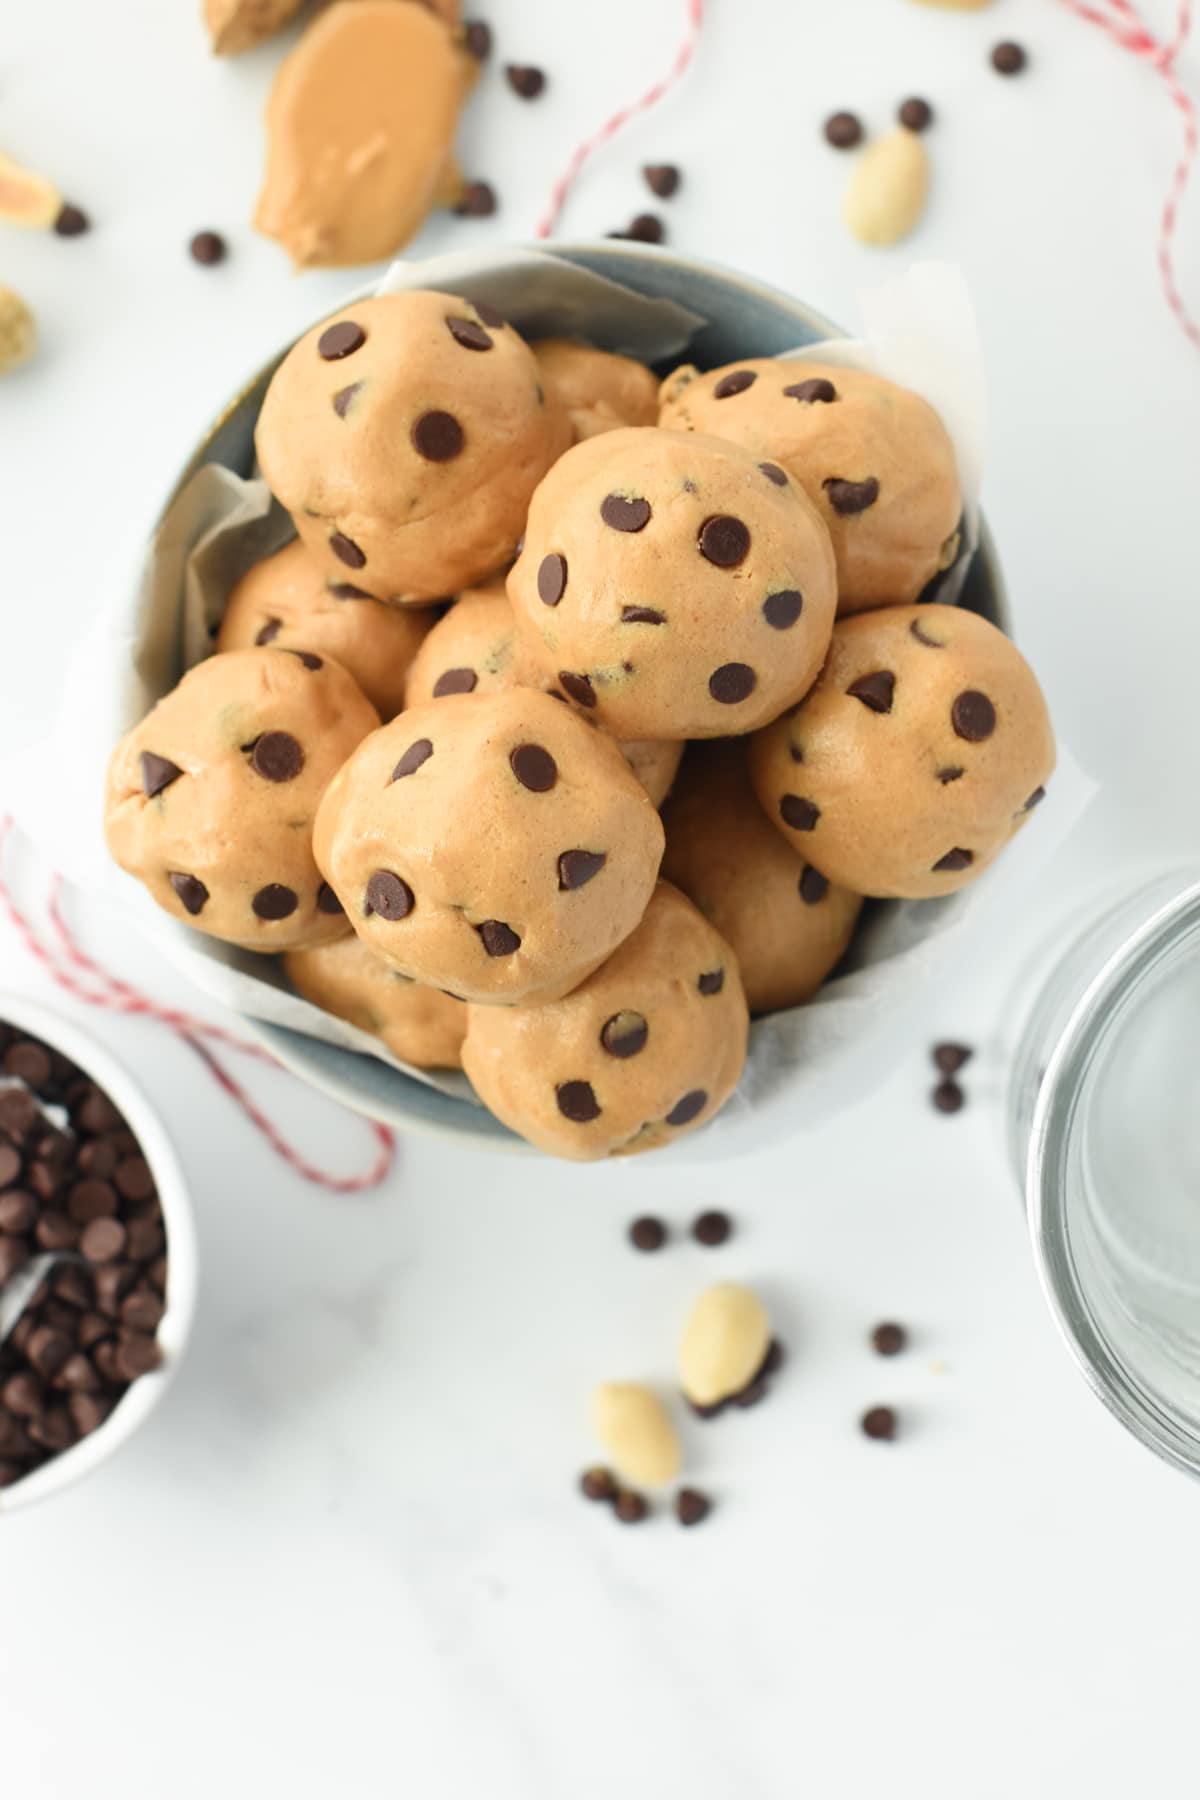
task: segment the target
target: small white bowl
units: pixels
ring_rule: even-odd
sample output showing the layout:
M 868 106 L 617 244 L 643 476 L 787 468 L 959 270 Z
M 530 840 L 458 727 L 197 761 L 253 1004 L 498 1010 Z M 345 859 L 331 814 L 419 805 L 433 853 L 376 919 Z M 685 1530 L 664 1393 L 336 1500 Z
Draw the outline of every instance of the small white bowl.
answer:
M 161 1400 L 184 1354 L 193 1321 L 197 1286 L 197 1248 L 190 1200 L 177 1157 L 167 1133 L 132 1076 L 105 1048 L 70 1021 L 24 997 L 0 993 L 0 1020 L 40 1039 L 72 1061 L 107 1094 L 128 1123 L 154 1176 L 163 1215 L 168 1257 L 166 1309 L 156 1335 L 163 1356 L 159 1368 L 133 1382 L 104 1423 L 80 1442 L 0 1492 L 0 1517 L 62 1492 L 105 1462 L 136 1432 Z

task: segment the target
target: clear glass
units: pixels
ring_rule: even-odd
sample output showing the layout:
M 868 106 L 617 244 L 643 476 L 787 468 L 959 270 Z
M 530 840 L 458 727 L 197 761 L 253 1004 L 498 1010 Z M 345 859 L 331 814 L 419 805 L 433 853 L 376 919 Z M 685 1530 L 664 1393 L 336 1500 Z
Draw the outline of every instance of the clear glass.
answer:
M 1013 1061 L 1009 1111 L 1010 1146 L 1022 1184 L 1041 1278 L 1054 1314 L 1080 1367 L 1101 1399 L 1138 1438 L 1179 1468 L 1200 1472 L 1200 873 L 1179 870 L 1127 892 L 1047 947 Z

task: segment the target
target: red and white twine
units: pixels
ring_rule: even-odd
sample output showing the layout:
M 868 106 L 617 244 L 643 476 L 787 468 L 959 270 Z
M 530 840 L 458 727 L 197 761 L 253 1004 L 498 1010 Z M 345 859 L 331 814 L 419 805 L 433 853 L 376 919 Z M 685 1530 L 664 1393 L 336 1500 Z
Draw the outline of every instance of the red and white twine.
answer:
M 379 1146 L 374 1161 L 363 1174 L 341 1177 L 317 1167 L 290 1143 L 209 1046 L 216 1043 L 275 1068 L 282 1067 L 267 1050 L 217 1025 L 161 1004 L 95 961 L 80 945 L 63 912 L 63 879 L 53 876 L 47 908 L 57 943 L 46 944 L 17 904 L 9 886 L 0 873 L 0 907 L 25 947 L 61 989 L 91 1007 L 152 1019 L 172 1030 L 199 1058 L 224 1091 L 237 1104 L 275 1152 L 300 1178 L 338 1195 L 360 1193 L 380 1185 L 390 1173 L 396 1157 L 393 1131 L 375 1121 L 364 1120 Z M 0 860 L 12 828 L 11 818 L 0 820 Z
M 1061 0 L 1074 14 L 1108 34 L 1122 49 L 1149 65 L 1158 74 L 1183 123 L 1183 146 L 1173 174 L 1161 217 L 1157 261 L 1167 304 L 1189 340 L 1200 349 L 1200 329 L 1179 292 L 1174 272 L 1173 245 L 1180 206 L 1197 152 L 1197 117 L 1195 105 L 1180 80 L 1175 66 L 1192 29 L 1193 0 L 1179 0 L 1174 33 L 1168 42 L 1160 42 L 1149 30 L 1130 0 L 1099 0 L 1095 6 L 1084 0 Z

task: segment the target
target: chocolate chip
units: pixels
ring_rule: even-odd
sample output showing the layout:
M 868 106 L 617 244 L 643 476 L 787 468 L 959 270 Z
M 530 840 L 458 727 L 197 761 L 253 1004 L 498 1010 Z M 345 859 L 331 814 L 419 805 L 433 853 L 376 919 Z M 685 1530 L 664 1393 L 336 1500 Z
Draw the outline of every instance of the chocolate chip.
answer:
M 642 1252 L 655 1252 L 666 1243 L 667 1234 L 666 1228 L 659 1218 L 647 1215 L 634 1219 L 628 1229 L 628 1237 L 633 1246 Z
M 783 1364 L 785 1357 L 784 1348 L 778 1339 L 771 1339 L 765 1358 L 757 1374 L 756 1379 L 764 1380 L 769 1378 L 775 1374 Z
M 552 789 L 556 784 L 558 772 L 555 759 L 544 747 L 533 743 L 524 743 L 516 747 L 510 754 L 510 766 L 519 783 L 532 792 L 543 793 Z
M 64 202 L 55 220 L 53 228 L 57 235 L 71 237 L 83 234 L 89 230 L 91 222 L 89 216 L 76 205 Z
M 225 239 L 217 232 L 210 230 L 203 230 L 193 235 L 189 243 L 189 251 L 193 259 L 199 264 L 205 266 L 213 266 L 223 261 L 227 254 L 227 245 Z
M 842 516 L 851 516 L 863 512 L 876 502 L 879 492 L 879 481 L 872 477 L 861 482 L 857 482 L 836 478 L 828 478 L 822 483 L 833 510 Z
M 130 1202 L 141 1202 L 151 1199 L 156 1193 L 154 1178 L 149 1165 L 145 1158 L 139 1154 L 125 1159 L 118 1164 L 114 1176 L 115 1185 L 121 1196 Z
M 1046 788 L 1040 785 L 1028 798 L 1021 809 L 1022 814 L 1028 813 L 1040 804 L 1046 797 Z
M 473 351 L 481 352 L 490 350 L 493 346 L 493 340 L 488 332 L 479 324 L 465 317 L 451 316 L 445 320 L 451 335 L 460 346 Z
M 506 79 L 514 92 L 523 99 L 534 99 L 542 93 L 546 84 L 546 77 L 543 71 L 536 66 L 509 64 L 505 67 Z
M 1012 41 L 1004 41 L 996 45 L 991 52 L 991 64 L 996 71 L 1007 76 L 1015 75 L 1023 71 L 1027 65 L 1028 59 L 1027 53 L 1021 45 Z
M 356 600 L 366 600 L 374 598 L 364 590 L 354 584 L 341 582 L 327 584 L 327 590 L 332 598 L 345 601 Z
M 949 851 L 933 865 L 934 872 L 958 872 L 969 868 L 974 861 L 973 853 L 969 850 L 956 847 Z
M 642 1522 L 649 1514 L 648 1504 L 643 1496 L 631 1490 L 622 1489 L 618 1493 L 613 1504 L 614 1515 L 623 1523 L 632 1524 Z
M 692 1237 L 699 1243 L 707 1247 L 718 1247 L 726 1242 L 732 1234 L 733 1228 L 732 1221 L 728 1214 L 720 1210 L 707 1210 L 696 1217 L 691 1228 Z
M 477 60 L 481 62 L 487 59 L 491 52 L 493 40 L 491 28 L 487 23 L 481 20 L 473 20 L 465 23 L 464 38 L 466 49 Z
M 95 1263 L 110 1263 L 119 1257 L 125 1246 L 127 1229 L 116 1218 L 100 1217 L 92 1219 L 85 1228 L 80 1238 L 79 1247 L 81 1254 L 89 1261 Z
M 651 506 L 642 498 L 627 499 L 616 493 L 611 493 L 603 501 L 600 508 L 601 519 L 612 529 L 625 533 L 638 533 L 644 528 L 651 518 Z
M 411 743 L 395 766 L 392 773 L 392 782 L 404 778 L 412 774 L 426 762 L 433 754 L 433 746 L 431 740 L 423 737 Z
M 433 697 L 445 697 L 450 695 L 471 693 L 477 685 L 477 673 L 471 668 L 454 668 L 445 671 L 439 676 L 432 690 Z
M 589 708 L 596 707 L 596 696 L 590 680 L 587 676 L 560 670 L 558 677 L 560 683 L 570 697 L 579 704 Z
M 282 619 L 272 618 L 266 622 L 257 634 L 255 640 L 257 646 L 264 647 L 272 643 L 277 637 L 282 627 Z
M 605 853 L 575 849 L 561 853 L 558 858 L 558 883 L 560 891 L 571 891 L 581 887 L 593 879 L 605 865 L 607 858 Z
M 724 987 L 725 973 L 723 967 L 712 971 L 703 973 L 699 976 L 697 985 L 699 993 L 703 996 L 712 996 L 720 993 Z
M 979 742 L 988 738 L 994 731 L 997 723 L 995 709 L 989 698 L 983 693 L 973 690 L 967 690 L 956 696 L 951 709 L 951 721 L 956 735 L 969 742 Z
M 748 1409 L 759 1404 L 767 1395 L 767 1385 L 765 1380 L 757 1379 L 748 1384 L 732 1397 L 732 1402 L 742 1409 Z
M 595 1467 L 585 1471 L 580 1479 L 580 1489 L 586 1499 L 595 1502 L 611 1502 L 616 1499 L 617 1485 L 611 1471 L 601 1467 Z
M 130 1218 L 127 1224 L 127 1255 L 135 1261 L 145 1261 L 151 1259 L 165 1247 L 165 1236 L 158 1216 Z
M 699 1490 L 689 1487 L 684 1487 L 679 1490 L 675 1500 L 675 1512 L 680 1524 L 689 1528 L 701 1523 L 712 1511 L 713 1503 L 711 1499 Z
M 344 418 L 351 405 L 355 395 L 359 392 L 362 386 L 362 382 L 356 382 L 348 385 L 335 393 L 332 400 L 333 409 L 338 417 Z
M 860 1420 L 862 1432 L 871 1439 L 889 1441 L 895 1438 L 898 1423 L 895 1411 L 890 1406 L 875 1406 L 865 1412 Z
M 190 874 L 171 872 L 168 876 L 169 883 L 186 911 L 193 917 L 199 914 L 209 898 L 209 891 L 202 881 Z
M 709 679 L 708 688 L 713 699 L 722 704 L 736 704 L 745 700 L 755 689 L 757 678 L 754 670 L 746 664 L 733 662 L 723 665 L 713 672 Z
M 121 1307 L 121 1323 L 128 1331 L 155 1333 L 165 1314 L 164 1300 L 149 1286 L 143 1285 L 133 1290 L 124 1300 Z
M 9 1186 L 16 1181 L 22 1170 L 22 1159 L 18 1150 L 10 1144 L 0 1142 L 0 1188 Z
M 666 624 L 666 615 L 657 609 L 647 607 L 626 605 L 622 607 L 621 622 L 626 623 L 644 623 L 657 625 Z
M 776 463 L 770 462 L 763 462 L 758 465 L 761 472 L 777 486 L 787 486 L 788 478 L 786 471 Z
M 803 902 L 808 905 L 818 905 L 829 892 L 829 881 L 822 873 L 811 865 L 805 865 L 798 883 L 798 891 Z
M 305 756 L 300 743 L 289 733 L 281 731 L 270 731 L 259 737 L 251 747 L 251 766 L 258 774 L 275 783 L 284 783 L 296 778 L 304 768 Z
M 907 1344 L 907 1334 L 902 1326 L 893 1322 L 885 1322 L 876 1326 L 871 1335 L 871 1343 L 878 1354 L 885 1356 L 893 1356 L 903 1351 Z
M 24 1190 L 9 1188 L 8 1192 L 0 1193 L 0 1232 L 15 1235 L 23 1235 L 33 1227 L 38 1213 L 37 1204 L 33 1196 Z M 10 1148 L 10 1156 L 16 1157 L 18 1169 L 21 1162 L 15 1151 Z
M 336 916 L 344 913 L 344 908 L 336 893 L 329 883 L 322 881 L 318 889 L 316 902 L 318 911 L 328 916 Z
M 0 1289 L 4 1286 L 19 1269 L 23 1268 L 28 1261 L 32 1252 L 26 1240 L 20 1237 L 4 1235 L 0 1239 Z
M 665 236 L 665 228 L 662 220 L 655 215 L 648 213 L 638 214 L 631 222 L 627 234 L 630 239 L 651 244 L 661 244 Z
M 929 635 L 922 619 L 914 619 L 910 625 L 911 635 L 919 642 L 927 647 L 945 648 L 943 641 Z
M 543 558 L 538 570 L 537 581 L 538 594 L 543 603 L 548 606 L 556 606 L 561 600 L 567 586 L 568 566 L 565 558 L 557 554 L 549 554 Z
M 855 147 L 861 142 L 864 134 L 862 125 L 857 116 L 848 111 L 840 111 L 829 116 L 824 123 L 824 134 L 828 142 L 835 148 L 844 149 Z
M 965 1105 L 965 1093 L 958 1083 L 948 1078 L 936 1086 L 932 1091 L 931 1098 L 936 1109 L 945 1114 L 955 1114 Z
M 521 939 L 508 924 L 502 921 L 492 919 L 485 921 L 476 928 L 488 955 L 495 958 L 514 954 L 520 947 Z
M 571 1122 L 583 1124 L 593 1121 L 600 1116 L 601 1110 L 591 1084 L 585 1080 L 572 1080 L 556 1086 L 556 1100 L 560 1113 Z
M 974 1053 L 971 1047 L 959 1043 L 949 1042 L 942 1042 L 934 1046 L 931 1056 L 935 1066 L 944 1076 L 954 1076 L 971 1059 Z
M 338 559 L 347 566 L 357 570 L 366 565 L 366 556 L 359 546 L 347 536 L 339 531 L 334 531 L 329 538 L 329 547 Z
M 292 656 L 301 662 L 302 666 L 311 672 L 320 671 L 324 666 L 323 659 L 314 653 L 303 650 L 294 650 L 288 649 L 284 653 Z
M 707 1103 L 708 1096 L 704 1090 L 692 1090 L 685 1094 L 666 1116 L 666 1124 L 676 1127 L 684 1126 L 697 1117 Z
M 780 799 L 779 810 L 783 822 L 794 830 L 809 831 L 814 829 L 820 817 L 820 809 L 811 801 L 792 794 L 786 794 Z
M 643 1015 L 635 1011 L 623 1010 L 609 1017 L 600 1031 L 600 1040 L 603 1048 L 610 1054 L 624 1060 L 642 1051 L 648 1039 L 648 1024 Z
M 938 769 L 937 778 L 942 785 L 947 785 L 963 777 L 966 771 L 962 766 L 946 766 Z
M 147 797 L 155 797 L 183 775 L 184 771 L 172 761 L 149 752 L 142 752 L 140 758 L 143 790 Z
M 784 395 L 795 399 L 799 402 L 809 404 L 818 403 L 827 404 L 835 402 L 838 398 L 835 386 L 829 379 L 814 377 L 805 379 L 784 389 Z
M 762 605 L 762 612 L 767 623 L 777 630 L 787 629 L 794 625 L 801 615 L 803 604 L 801 592 L 794 590 L 782 590 L 767 596 Z
M 472 181 L 465 185 L 455 210 L 460 216 L 479 217 L 491 216 L 497 209 L 497 199 L 494 188 L 486 181 Z
M 700 531 L 698 545 L 701 553 L 710 563 L 722 568 L 736 567 L 746 558 L 750 547 L 750 533 L 742 521 L 729 515 L 716 515 L 705 522 Z
M 414 423 L 411 433 L 412 442 L 419 455 L 435 464 L 454 460 L 462 451 L 464 446 L 463 429 L 457 418 L 451 413 L 436 410 L 424 413 Z
M 391 871 L 377 870 L 369 878 L 365 892 L 364 917 L 375 915 L 390 921 L 400 921 L 414 909 L 415 898 L 412 890 L 405 881 Z
M 713 388 L 713 399 L 721 400 L 739 395 L 752 387 L 757 379 L 756 371 L 742 369 L 728 374 L 720 379 Z
M 919 97 L 910 97 L 900 105 L 897 116 L 900 123 L 909 130 L 919 133 L 927 129 L 933 120 L 933 110 L 927 101 Z
M 654 194 L 661 199 L 671 198 L 678 190 L 682 179 L 680 169 L 675 165 L 665 164 L 643 166 L 642 173 L 647 185 Z
M 76 1183 L 71 1187 L 67 1200 L 67 1211 L 71 1219 L 80 1225 L 86 1225 L 96 1219 L 115 1216 L 118 1210 L 119 1198 L 116 1188 L 105 1179 L 89 1178 Z
M 283 920 L 295 912 L 299 903 L 297 894 L 288 886 L 272 882 L 256 892 L 251 901 L 253 912 L 262 920 L 272 922 Z
M 848 695 L 859 700 L 872 711 L 881 714 L 891 713 L 896 677 L 893 672 L 886 670 L 872 672 L 857 679 L 846 690 Z
M 342 320 L 327 327 L 318 339 L 317 350 L 321 359 L 331 361 L 340 360 L 360 349 L 366 341 L 366 331 L 353 320 Z
M 161 1355 L 156 1339 L 149 1334 L 140 1332 L 123 1332 L 118 1341 L 115 1359 L 115 1367 L 120 1379 L 131 1383 L 159 1366 Z

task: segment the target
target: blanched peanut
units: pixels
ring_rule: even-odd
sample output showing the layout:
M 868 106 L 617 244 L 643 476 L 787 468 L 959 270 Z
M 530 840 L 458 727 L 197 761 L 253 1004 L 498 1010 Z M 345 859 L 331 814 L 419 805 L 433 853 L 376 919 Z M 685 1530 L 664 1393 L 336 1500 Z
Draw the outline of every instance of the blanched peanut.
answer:
M 743 1390 L 756 1377 L 767 1355 L 770 1342 L 770 1324 L 765 1307 L 753 1290 L 733 1282 L 714 1285 L 699 1296 L 688 1319 L 679 1350 L 679 1374 L 685 1397 L 698 1406 L 712 1406 Z
M 678 1437 L 659 1398 L 647 1388 L 636 1384 L 606 1382 L 596 1389 L 592 1403 L 592 1424 L 596 1435 L 608 1453 L 619 1474 L 632 1485 L 655 1487 L 668 1483 L 678 1474 L 682 1458 Z
M 929 182 L 929 161 L 921 136 L 904 127 L 898 127 L 873 141 L 863 150 L 855 166 L 846 195 L 843 217 L 850 231 L 860 242 L 881 248 L 898 242 L 914 229 L 925 207 Z
M 32 314 L 22 299 L 11 289 L 0 287 L 0 375 L 21 366 L 31 360 L 36 348 L 36 330 Z

